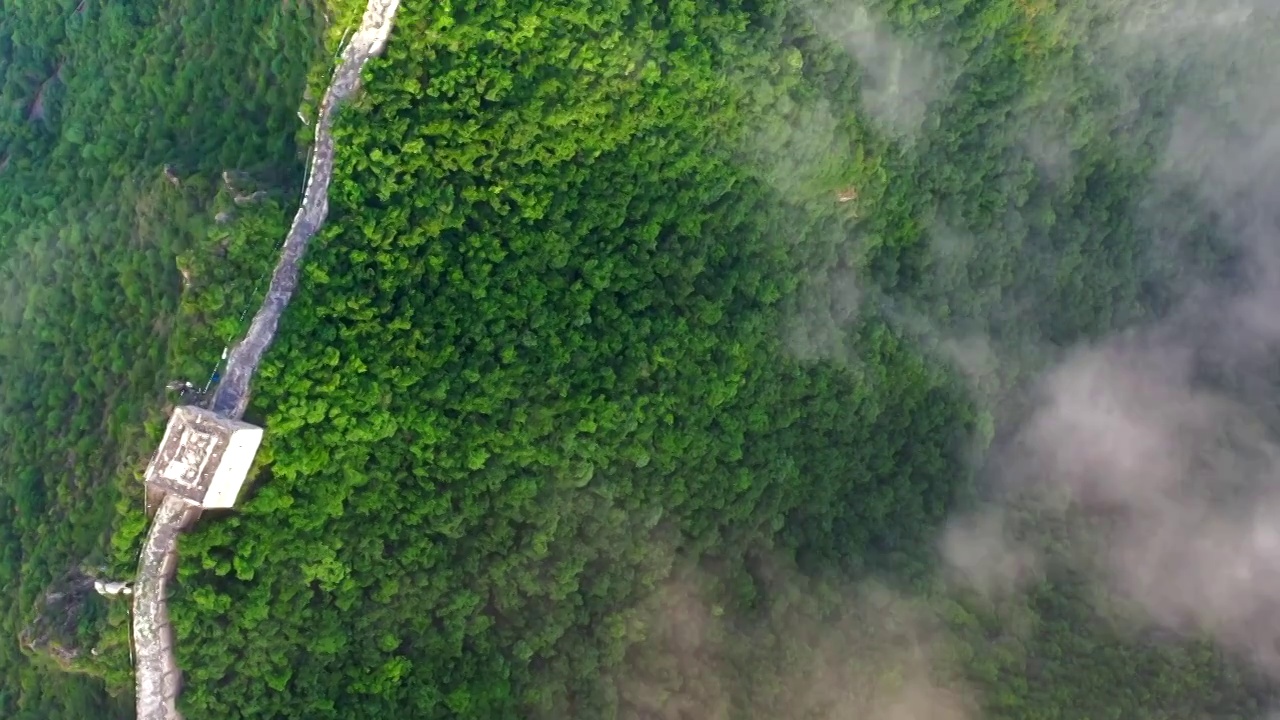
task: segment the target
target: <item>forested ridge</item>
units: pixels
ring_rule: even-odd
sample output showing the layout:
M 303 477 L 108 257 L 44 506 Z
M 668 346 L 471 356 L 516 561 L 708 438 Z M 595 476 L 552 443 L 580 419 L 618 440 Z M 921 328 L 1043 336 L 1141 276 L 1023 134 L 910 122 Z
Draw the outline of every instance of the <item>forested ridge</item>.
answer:
M 1167 311 L 1186 268 L 1211 276 L 1232 259 L 1193 199 L 1151 221 L 1140 216 L 1178 99 L 1221 80 L 1218 66 L 1117 49 L 1100 40 L 1129 4 L 1042 0 L 747 1 L 405 2 L 384 57 L 369 62 L 363 92 L 339 115 L 329 218 L 306 255 L 303 282 L 258 376 L 250 418 L 268 428 L 252 485 L 234 513 L 207 515 L 184 541 L 173 610 L 187 718 L 519 718 L 895 717 L 883 698 L 917 701 L 913 717 L 1060 718 L 1255 718 L 1271 697 L 1270 685 L 1205 640 L 1117 628 L 1111 608 L 1070 559 L 1073 529 L 1043 533 L 1047 572 L 1025 593 L 994 599 L 944 583 L 934 548 L 946 517 L 986 492 L 975 472 L 990 442 L 1017 418 L 1025 383 L 1065 348 Z M 80 565 L 128 576 L 144 526 L 138 474 L 161 430 L 169 378 L 203 380 L 255 297 L 301 185 L 301 123 L 352 8 L 244 1 L 209 6 L 88 1 L 28 3 L 3 14 L 2 325 L 0 584 L 6 585 L 0 709 L 16 718 L 122 717 L 129 685 L 125 608 L 88 594 L 72 614 L 47 598 Z M 1178 257 L 1159 241 L 1168 227 L 1180 229 Z M 1029 508 L 1014 524 L 1051 524 Z M 977 353 L 957 341 L 985 337 Z
M 59 664 L 109 677 L 114 696 L 130 688 L 127 615 L 122 604 L 110 608 L 91 593 L 54 606 L 48 622 L 34 622 L 49 593 L 65 590 L 69 572 L 103 567 L 115 578 L 131 576 L 142 527 L 142 499 L 138 477 L 164 425 L 165 382 L 183 374 L 202 383 L 254 289 L 222 284 L 271 265 L 273 244 L 302 178 L 294 135 L 308 68 L 323 52 L 315 35 L 323 18 L 311 8 L 253 3 L 86 2 L 8 3 L 0 14 L 0 108 L 0 295 L 2 299 L 0 397 L 3 558 L 0 576 L 4 589 L 0 714 L 16 719 L 124 717 L 129 698 L 109 699 L 100 681 L 60 671 Z M 239 207 L 233 199 L 257 188 L 226 189 L 222 171 L 246 172 L 275 191 L 262 205 Z M 216 223 L 219 213 L 238 217 L 235 227 Z M 18 647 L 23 631 L 36 652 Z

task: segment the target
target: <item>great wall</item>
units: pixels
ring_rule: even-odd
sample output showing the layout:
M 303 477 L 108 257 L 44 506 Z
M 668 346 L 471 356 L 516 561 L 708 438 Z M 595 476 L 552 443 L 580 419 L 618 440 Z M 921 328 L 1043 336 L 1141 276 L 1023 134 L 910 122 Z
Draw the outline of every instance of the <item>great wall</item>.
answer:
M 231 503 L 257 448 L 262 431 L 239 422 L 249 403 L 251 382 L 263 356 L 272 342 L 281 316 L 296 289 L 301 264 L 308 242 L 326 219 L 334 150 L 332 131 L 335 109 L 358 88 L 365 63 L 383 51 L 401 0 L 368 0 L 361 24 L 343 49 L 319 109 L 304 196 L 285 240 L 266 295 L 245 336 L 231 349 L 223 376 L 207 411 L 177 408 L 160 447 L 147 471 L 148 491 L 160 498 L 141 555 L 132 597 L 137 719 L 142 720 L 182 720 L 176 704 L 181 690 L 181 670 L 177 662 L 167 606 L 168 585 L 177 567 L 179 534 L 198 517 L 202 507 L 228 507 L 221 498 L 229 491 Z M 237 464 L 238 480 L 225 481 L 216 465 Z M 224 485 L 222 493 L 209 483 Z

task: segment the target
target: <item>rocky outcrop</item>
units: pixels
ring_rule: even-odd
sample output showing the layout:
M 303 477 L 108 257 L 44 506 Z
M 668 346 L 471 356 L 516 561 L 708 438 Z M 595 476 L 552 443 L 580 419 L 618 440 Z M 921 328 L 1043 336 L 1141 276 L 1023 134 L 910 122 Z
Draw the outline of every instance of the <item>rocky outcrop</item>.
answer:
M 77 630 L 86 605 L 93 593 L 94 579 L 80 569 L 74 569 L 50 585 L 36 601 L 31 620 L 19 634 L 19 643 L 26 651 L 47 656 L 55 660 L 65 669 L 70 670 L 74 662 L 81 657 L 82 653 L 77 636 Z

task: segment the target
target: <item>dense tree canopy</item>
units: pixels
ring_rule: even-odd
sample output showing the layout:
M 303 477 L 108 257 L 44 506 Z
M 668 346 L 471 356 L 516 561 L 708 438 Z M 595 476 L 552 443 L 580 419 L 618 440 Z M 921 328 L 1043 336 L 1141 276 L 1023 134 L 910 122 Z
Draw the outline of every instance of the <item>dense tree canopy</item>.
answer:
M 939 673 L 974 690 L 966 700 L 986 718 L 1250 717 L 1269 691 L 1206 644 L 1119 635 L 1066 561 L 1024 597 L 998 603 L 949 588 L 935 576 L 932 546 L 944 517 L 973 494 L 972 471 L 1024 379 L 1060 348 L 1165 310 L 1171 283 L 1150 228 L 1134 219 L 1169 128 L 1166 110 L 1179 94 L 1213 78 L 1141 56 L 1111 55 L 1098 40 L 1112 7 L 1068 0 L 879 0 L 864 2 L 564 0 L 432 4 L 405 1 L 385 56 L 370 63 L 362 96 L 340 114 L 329 222 L 310 246 L 301 287 L 256 382 L 251 418 L 268 429 L 252 486 L 233 513 L 206 516 L 184 541 L 173 614 L 189 718 L 801 717 L 872 698 L 891 677 Z M 16 641 L 59 576 L 86 563 L 129 574 L 145 524 L 137 478 L 164 419 L 166 379 L 203 379 L 256 300 L 301 182 L 300 125 L 356 4 L 123 2 L 34 3 L 0 19 L 2 87 L 0 398 L 0 584 L 5 584 L 0 705 L 10 717 L 109 717 L 129 688 L 125 608 L 90 598 L 75 631 L 22 651 Z M 922 670 L 900 652 L 899 615 L 938 629 L 937 666 Z M 1186 233 L 1198 265 L 1214 268 L 1225 255 L 1206 230 Z M 104 679 L 82 681 L 55 671 L 51 641 L 82 648 L 69 667 Z M 835 691 L 796 674 L 808 663 L 867 692 Z M 985 337 L 997 362 L 968 362 L 958 339 Z M 1104 62 L 1122 64 L 1137 92 L 1118 92 Z M 869 577 L 894 589 L 864 594 Z

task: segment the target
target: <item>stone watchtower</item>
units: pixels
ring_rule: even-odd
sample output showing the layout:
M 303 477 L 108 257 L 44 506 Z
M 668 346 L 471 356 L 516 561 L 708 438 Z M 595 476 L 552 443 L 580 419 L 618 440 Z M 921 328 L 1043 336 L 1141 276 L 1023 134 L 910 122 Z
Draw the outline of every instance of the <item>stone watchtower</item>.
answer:
M 234 505 L 261 442 L 264 430 L 251 424 L 227 418 L 208 410 L 193 406 L 178 406 L 173 412 L 157 453 L 146 471 L 146 483 L 152 490 L 167 496 L 176 496 L 189 505 L 205 509 L 226 509 Z

